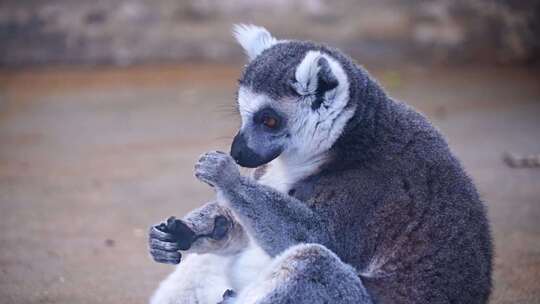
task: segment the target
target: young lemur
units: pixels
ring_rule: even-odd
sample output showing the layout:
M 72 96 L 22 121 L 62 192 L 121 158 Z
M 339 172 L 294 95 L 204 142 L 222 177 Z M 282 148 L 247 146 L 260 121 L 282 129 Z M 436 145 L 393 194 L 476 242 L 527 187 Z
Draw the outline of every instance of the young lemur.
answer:
M 235 35 L 250 59 L 239 82 L 238 101 L 242 125 L 232 144 L 230 156 L 221 152 L 210 152 L 202 156 L 195 167 L 195 177 L 215 187 L 218 199 L 190 213 L 183 220 L 171 219 L 150 230 L 150 251 L 156 262 L 180 264 L 175 272 L 162 283 L 152 299 L 152 303 L 368 303 L 487 303 L 491 288 L 492 246 L 486 212 L 473 184 L 439 132 L 424 117 L 408 106 L 390 98 L 366 71 L 336 49 L 310 42 L 274 39 L 264 28 L 252 26 L 236 26 Z M 237 165 L 257 169 L 253 178 L 240 175 Z M 183 261 L 180 252 L 189 253 Z

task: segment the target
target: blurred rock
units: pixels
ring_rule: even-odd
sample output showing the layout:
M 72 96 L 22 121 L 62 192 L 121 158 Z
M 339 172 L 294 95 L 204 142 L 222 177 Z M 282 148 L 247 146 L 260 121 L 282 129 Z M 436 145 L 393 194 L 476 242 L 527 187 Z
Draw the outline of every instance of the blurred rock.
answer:
M 114 241 L 116 240 L 110 239 L 106 239 L 104 243 L 106 247 L 114 247 L 116 242 Z
M 467 1 L 463 0 L 451 1 L 438 1 L 426 2 L 420 5 L 415 16 L 414 27 L 414 37 L 418 47 L 428 54 L 437 54 L 438 60 L 447 61 L 475 62 L 511 64 L 516 63 L 538 63 L 540 47 L 540 1 L 520 1 L 518 5 L 513 1 Z
M 230 62 L 243 60 L 242 53 L 230 35 L 231 25 L 238 22 L 254 23 L 266 26 L 279 37 L 317 40 L 327 42 L 341 48 L 364 63 L 390 63 L 414 61 L 443 63 L 522 64 L 538 63 L 540 48 L 540 1 L 481 0 L 477 1 L 451 0 L 417 1 L 381 0 L 349 0 L 334 2 L 327 0 L 276 0 L 272 1 L 254 0 L 232 0 L 228 1 L 206 0 L 129 0 L 89 1 L 75 0 L 25 1 L 7 0 L 0 3 L 0 66 L 11 67 L 48 64 L 102 64 L 129 65 L 139 63 L 198 61 Z

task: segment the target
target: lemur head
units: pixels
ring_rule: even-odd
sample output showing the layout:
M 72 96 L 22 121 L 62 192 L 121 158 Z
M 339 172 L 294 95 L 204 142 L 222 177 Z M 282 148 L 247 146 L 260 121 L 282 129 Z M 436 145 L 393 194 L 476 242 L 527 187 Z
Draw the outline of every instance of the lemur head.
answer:
M 249 61 L 239 81 L 238 100 L 239 111 L 242 119 L 242 125 L 232 144 L 231 155 L 239 165 L 252 168 L 265 164 L 280 156 L 287 159 L 308 159 L 320 156 L 329 150 L 341 133 L 346 123 L 354 113 L 354 108 L 349 103 L 349 80 L 346 72 L 339 59 L 332 55 L 334 51 L 316 43 L 285 40 L 277 40 L 266 29 L 254 26 L 239 25 L 234 27 L 234 35 L 247 54 Z

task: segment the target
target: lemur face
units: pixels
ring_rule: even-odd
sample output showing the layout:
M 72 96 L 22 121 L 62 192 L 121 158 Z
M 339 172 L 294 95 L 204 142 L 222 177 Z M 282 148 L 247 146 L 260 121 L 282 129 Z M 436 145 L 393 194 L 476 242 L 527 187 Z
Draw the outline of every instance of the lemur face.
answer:
M 280 107 L 270 98 L 262 94 L 255 93 L 249 88 L 241 87 L 238 94 L 239 103 L 239 107 L 242 119 L 242 126 L 238 133 L 234 139 L 231 148 L 231 155 L 239 165 L 246 167 L 253 168 L 269 162 L 276 158 L 284 151 L 291 136 L 289 116 L 284 107 Z
M 234 33 L 251 60 L 248 64 L 239 82 L 238 102 L 242 125 L 232 144 L 231 154 L 239 165 L 252 168 L 265 164 L 278 157 L 308 159 L 327 152 L 340 134 L 345 124 L 355 111 L 348 106 L 349 94 L 349 82 L 343 69 L 337 60 L 313 43 L 292 41 L 279 41 L 272 37 L 265 29 L 252 26 L 237 26 Z

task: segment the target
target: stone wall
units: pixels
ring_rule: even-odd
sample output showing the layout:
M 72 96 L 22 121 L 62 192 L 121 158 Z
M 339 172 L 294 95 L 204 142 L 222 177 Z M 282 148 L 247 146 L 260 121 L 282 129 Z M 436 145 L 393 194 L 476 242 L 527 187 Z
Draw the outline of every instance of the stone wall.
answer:
M 259 24 L 268 27 L 276 36 L 325 41 L 341 48 L 362 62 L 391 63 L 413 61 L 443 63 L 525 64 L 538 63 L 540 46 L 540 1 L 482 0 L 475 1 L 449 0 L 422 1 L 416 0 L 347 0 L 343 1 L 317 0 L 230 0 L 226 1 L 212 0 L 100 0 L 5 0 L 0 2 L 0 65 L 6 67 L 53 64 L 103 64 L 126 65 L 142 63 L 197 61 L 229 62 L 242 60 L 241 51 L 230 36 L 231 25 L 238 22 Z

